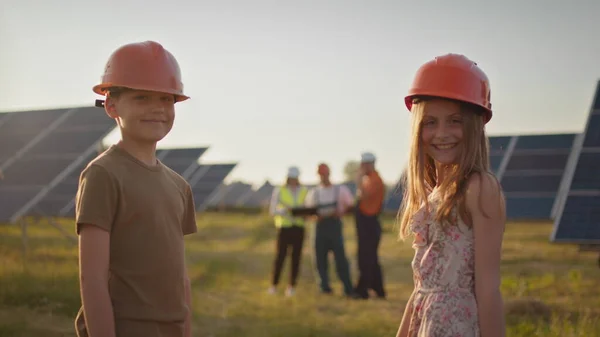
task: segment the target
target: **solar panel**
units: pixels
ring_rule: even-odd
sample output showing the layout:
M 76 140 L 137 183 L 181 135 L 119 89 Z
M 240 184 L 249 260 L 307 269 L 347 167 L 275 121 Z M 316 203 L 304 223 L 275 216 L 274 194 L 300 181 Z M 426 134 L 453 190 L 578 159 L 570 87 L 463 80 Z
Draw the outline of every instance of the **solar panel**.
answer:
M 0 127 L 8 133 L 33 136 L 20 145 L 18 151 L 13 151 L 9 158 L 1 163 L 6 178 L 0 184 L 0 200 L 13 199 L 9 202 L 4 203 L 0 215 L 0 221 L 15 221 L 20 217 L 35 212 L 36 205 L 47 197 L 53 189 L 57 187 L 79 167 L 83 164 L 84 160 L 97 151 L 97 146 L 116 124 L 98 109 L 94 107 L 17 112 L 11 115 Z M 56 213 L 59 201 L 55 201 L 52 207 L 46 206 L 54 201 L 47 201 L 43 208 L 50 208 L 51 213 Z M 24 131 L 9 131 L 13 128 L 19 128 Z
M 531 195 L 523 195 L 521 196 L 517 194 L 512 195 L 506 199 L 507 217 L 515 218 L 534 219 L 548 219 L 552 209 L 557 194 L 553 193 L 545 196 L 543 194 Z
M 0 144 L 3 144 L 0 148 L 0 169 L 5 169 L 14 159 L 21 150 L 26 150 L 25 148 L 28 143 L 35 144 L 58 126 L 68 115 L 69 110 L 63 109 L 56 109 L 52 110 L 47 110 L 27 111 L 8 113 L 2 114 L 3 118 L 0 124 Z
M 563 196 L 559 199 L 560 203 L 555 220 L 551 241 L 556 242 L 586 244 L 600 244 L 600 130 L 600 80 L 597 87 L 583 135 L 578 139 L 572 153 L 569 170 L 565 174 L 565 182 L 563 192 Z
M 205 152 L 207 150 L 206 146 L 201 148 L 187 148 L 161 149 L 157 150 L 157 157 L 161 162 L 189 181 L 192 175 L 199 167 L 198 160 Z
M 515 141 L 514 136 L 494 136 L 488 137 L 489 145 L 490 164 L 492 170 L 496 175 L 500 176 L 502 172 L 506 167 L 507 162 L 507 153 L 509 154 L 514 147 L 514 143 Z
M 234 169 L 237 164 L 233 163 L 228 163 L 224 164 L 201 164 L 192 175 L 189 181 L 194 197 L 196 208 L 199 211 L 203 211 L 209 204 L 210 199 L 214 196 L 218 188 L 222 185 L 223 181 L 230 173 Z
M 206 147 L 196 147 L 194 148 L 183 148 L 161 149 L 157 150 L 157 156 L 161 158 L 161 161 L 166 162 L 183 162 L 191 160 L 195 160 L 202 156 L 206 152 L 208 148 Z
M 560 149 L 570 151 L 576 134 L 548 134 L 546 135 L 527 135 L 519 136 L 519 138 L 516 146 L 516 150 L 526 150 L 530 149 L 535 150 L 545 149 L 554 150 L 558 150 Z
M 220 201 L 220 205 L 226 207 L 233 207 L 240 206 L 240 199 L 247 193 L 251 191 L 252 185 L 240 182 L 232 183 L 232 186 L 225 195 Z
M 6 186 L 3 181 L 0 187 L 0 206 L 0 221 L 10 221 L 16 211 L 37 195 L 43 188 L 39 186 Z
M 265 207 L 269 205 L 272 194 L 275 187 L 267 181 L 259 188 L 257 190 L 247 194 L 245 200 L 241 200 L 242 205 L 248 207 Z
M 90 153 L 63 179 L 52 189 L 33 207 L 33 211 L 49 216 L 70 217 L 75 217 L 75 198 L 78 187 L 80 173 L 87 165 L 87 164 L 97 156 L 99 151 Z
M 490 155 L 490 162 L 491 168 L 493 172 L 497 173 L 501 163 L 504 157 L 504 154 L 497 154 L 495 155 Z
M 389 189 L 386 200 L 384 206 L 384 211 L 389 212 L 398 212 L 402 202 L 403 198 L 403 191 L 400 183 L 398 183 Z
M 503 153 L 506 149 L 507 148 L 512 137 L 513 136 L 493 136 L 488 138 L 490 146 L 490 152 L 497 153 Z
M 221 200 L 232 186 L 224 184 L 220 184 L 206 200 L 205 204 L 209 207 L 214 207 L 218 206 Z
M 562 180 L 569 156 L 576 134 L 546 134 L 544 135 L 526 135 L 514 136 L 514 145 L 511 149 L 507 148 L 507 162 L 499 176 L 506 198 L 507 218 L 512 220 L 523 219 L 549 219 L 553 218 L 554 205 Z

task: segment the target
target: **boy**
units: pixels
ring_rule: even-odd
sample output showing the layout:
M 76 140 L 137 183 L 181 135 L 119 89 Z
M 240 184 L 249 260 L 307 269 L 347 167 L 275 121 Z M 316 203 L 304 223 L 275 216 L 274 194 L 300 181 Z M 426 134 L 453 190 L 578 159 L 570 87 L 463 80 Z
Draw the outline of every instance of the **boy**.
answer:
M 103 105 L 109 117 L 115 119 L 121 132 L 121 140 L 91 161 L 81 174 L 76 200 L 76 219 L 79 242 L 81 307 L 75 323 L 78 336 L 105 337 L 191 337 L 191 307 L 190 284 L 186 269 L 184 253 L 184 235 L 196 233 L 195 208 L 191 188 L 183 178 L 155 158 L 156 144 L 170 132 L 174 119 L 174 104 L 190 98 L 184 95 L 178 63 L 173 56 L 158 43 L 147 41 L 124 45 L 115 51 L 109 58 L 101 84 L 94 87 L 94 92 L 107 97 Z

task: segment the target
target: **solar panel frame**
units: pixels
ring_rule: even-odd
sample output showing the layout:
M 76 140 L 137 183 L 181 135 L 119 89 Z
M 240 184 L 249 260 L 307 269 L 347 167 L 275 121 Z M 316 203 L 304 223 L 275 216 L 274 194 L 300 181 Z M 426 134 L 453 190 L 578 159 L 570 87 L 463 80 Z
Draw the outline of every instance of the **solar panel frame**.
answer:
M 600 79 L 596 85 L 595 91 L 584 130 L 574 146 L 570 160 L 569 170 L 565 172 L 565 179 L 557 207 L 553 230 L 550 236 L 550 241 L 556 243 L 591 244 L 600 244 L 600 189 L 597 185 L 587 189 L 585 185 L 573 186 L 573 182 L 581 179 L 576 175 L 593 162 L 581 161 L 585 154 L 595 153 L 596 163 L 600 162 L 600 145 L 590 140 L 595 138 L 588 135 L 600 135 L 600 124 L 596 125 L 593 121 L 600 120 L 600 83 Z

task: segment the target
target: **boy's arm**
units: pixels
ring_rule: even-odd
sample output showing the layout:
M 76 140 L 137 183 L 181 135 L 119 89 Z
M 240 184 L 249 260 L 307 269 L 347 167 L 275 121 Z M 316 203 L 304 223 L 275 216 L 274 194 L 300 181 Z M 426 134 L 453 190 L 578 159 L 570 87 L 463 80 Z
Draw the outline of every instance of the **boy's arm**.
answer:
M 110 233 L 117 206 L 118 195 L 116 183 L 108 172 L 102 167 L 92 164 L 83 171 L 80 178 L 76 201 L 76 227 L 79 238 L 79 270 L 80 286 L 86 329 L 90 337 L 103 336 L 115 337 L 114 313 L 109 292 Z
M 105 337 L 115 337 L 115 326 L 113 309 L 109 292 L 108 284 L 109 272 L 109 256 L 110 236 L 109 232 L 94 225 L 80 224 L 79 246 L 80 280 L 80 285 L 83 308 L 87 331 L 90 337 L 100 336 Z
M 196 218 L 196 210 L 194 197 L 190 185 L 186 186 L 186 210 L 183 224 L 182 225 L 182 233 L 184 236 L 196 233 L 198 229 Z M 184 290 L 185 302 L 188 309 L 184 324 L 184 337 L 192 337 L 192 319 L 193 315 L 191 283 L 188 271 L 188 262 L 186 258 L 184 261 Z
M 188 307 L 188 312 L 184 325 L 184 336 L 187 337 L 191 337 L 192 335 L 191 323 L 192 321 L 192 312 L 191 289 L 191 283 L 187 270 L 187 266 L 185 269 L 185 276 L 184 280 L 185 284 L 185 297 L 186 303 Z

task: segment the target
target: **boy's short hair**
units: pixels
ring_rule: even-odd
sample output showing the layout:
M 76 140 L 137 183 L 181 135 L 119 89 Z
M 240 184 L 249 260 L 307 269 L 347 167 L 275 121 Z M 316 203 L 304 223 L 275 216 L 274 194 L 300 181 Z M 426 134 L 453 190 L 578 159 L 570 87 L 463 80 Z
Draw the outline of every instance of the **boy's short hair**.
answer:
M 129 88 L 123 87 L 112 87 L 108 89 L 107 90 L 107 97 L 114 98 L 112 99 L 117 99 L 124 93 L 129 91 L 133 91 L 134 90 Z

